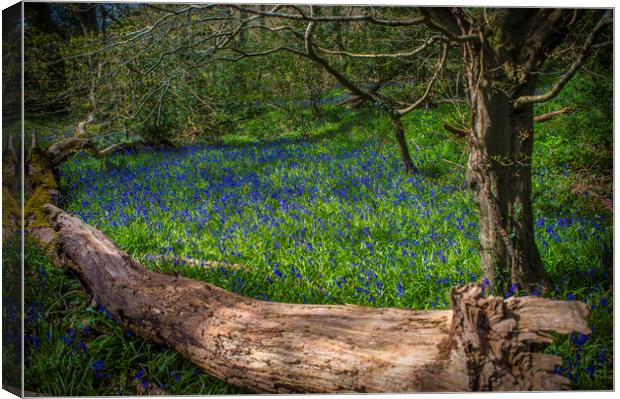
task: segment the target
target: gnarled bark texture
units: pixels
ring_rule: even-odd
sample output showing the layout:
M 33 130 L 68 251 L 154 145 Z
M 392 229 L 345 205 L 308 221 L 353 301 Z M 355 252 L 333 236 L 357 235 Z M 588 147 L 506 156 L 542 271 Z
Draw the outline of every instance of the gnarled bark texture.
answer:
M 472 144 L 469 156 L 467 175 L 470 186 L 473 190 L 480 217 L 481 266 L 493 287 L 506 289 L 507 282 L 516 283 L 525 288 L 535 287 L 539 284 L 548 287 L 548 281 L 535 240 L 531 196 L 531 163 L 533 147 L 533 108 L 531 104 L 515 110 L 509 95 L 493 87 L 492 80 L 487 80 L 472 95 L 473 134 L 469 137 Z M 534 84 L 524 87 L 523 91 L 534 92 Z

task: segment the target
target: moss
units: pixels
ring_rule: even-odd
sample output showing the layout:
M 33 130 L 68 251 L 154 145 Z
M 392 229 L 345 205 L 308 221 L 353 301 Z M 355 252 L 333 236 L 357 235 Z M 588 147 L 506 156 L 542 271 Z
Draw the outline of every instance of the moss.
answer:
M 32 190 L 29 197 L 24 206 L 24 217 L 30 227 L 49 227 L 47 215 L 43 208 L 44 204 L 54 204 L 52 193 L 58 190 L 58 184 L 53 169 L 44 153 L 37 151 L 33 151 L 29 167 L 27 184 Z
M 2 220 L 3 228 L 8 229 L 15 227 L 14 225 L 20 217 L 20 205 L 15 199 L 10 191 L 5 187 L 3 187 L 2 202 Z
M 43 210 L 43 205 L 53 203 L 53 199 L 48 190 L 44 187 L 38 186 L 31 195 L 24 207 L 24 216 L 30 227 L 49 227 L 50 225 L 48 221 L 47 213 Z
M 38 151 L 33 151 L 29 166 L 27 178 L 27 185 L 32 188 L 36 189 L 38 187 L 45 187 L 51 190 L 57 190 L 58 188 L 56 177 L 54 174 L 53 168 L 47 158 L 43 154 Z
M 101 133 L 102 130 L 101 125 L 95 124 L 87 124 L 85 128 L 86 135 L 95 135 Z
M 504 46 L 502 34 L 501 30 L 499 30 L 494 34 L 489 36 L 487 40 L 489 44 L 493 47 L 493 49 L 497 51 L 499 49 Z

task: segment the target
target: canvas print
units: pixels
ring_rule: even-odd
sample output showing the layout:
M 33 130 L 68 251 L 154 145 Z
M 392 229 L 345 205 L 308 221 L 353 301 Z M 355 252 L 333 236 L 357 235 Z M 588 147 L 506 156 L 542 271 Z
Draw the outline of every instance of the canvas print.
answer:
M 197 395 L 263 393 L 378 393 L 594 390 L 613 390 L 613 9 L 397 6 L 282 4 L 23 2 L 3 10 L 2 246 L 3 388 L 19 396 Z

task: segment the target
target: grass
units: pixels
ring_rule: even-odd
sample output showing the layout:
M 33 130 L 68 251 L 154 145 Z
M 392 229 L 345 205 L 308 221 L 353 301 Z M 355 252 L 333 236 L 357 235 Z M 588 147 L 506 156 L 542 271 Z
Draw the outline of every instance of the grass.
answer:
M 225 145 L 217 148 L 199 144 L 178 149 L 160 149 L 115 155 L 104 164 L 85 155 L 73 157 L 60 168 L 64 208 L 105 232 L 123 249 L 154 270 L 177 273 L 214 284 L 249 297 L 280 302 L 350 304 L 428 309 L 447 307 L 449 287 L 481 279 L 477 248 L 478 223 L 472 196 L 465 183 L 466 149 L 440 128 L 446 110 L 417 111 L 406 119 L 409 138 L 421 147 L 411 155 L 421 174 L 403 175 L 387 120 L 364 111 L 345 113 L 327 105 L 323 121 L 310 121 L 303 132 L 286 130 L 283 115 L 275 111 L 240 124 L 238 133 L 224 138 Z M 234 393 L 238 390 L 204 375 L 175 353 L 131 336 L 102 309 L 89 304 L 77 281 L 52 266 L 33 245 L 27 246 L 27 389 L 58 395 L 88 395 L 157 393 L 157 388 L 171 394 Z M 612 389 L 612 220 L 609 213 L 590 197 L 571 190 L 570 182 L 582 159 L 578 157 L 567 168 L 553 156 L 545 158 L 552 132 L 543 132 L 536 148 L 534 187 L 536 236 L 546 268 L 555 284 L 549 297 L 585 301 L 591 308 L 592 335 L 560 337 L 547 350 L 563 357 L 564 365 L 556 371 L 570 377 L 573 389 Z M 244 269 L 193 267 L 186 260 L 216 260 L 247 265 Z M 572 115 L 553 123 L 573 123 Z

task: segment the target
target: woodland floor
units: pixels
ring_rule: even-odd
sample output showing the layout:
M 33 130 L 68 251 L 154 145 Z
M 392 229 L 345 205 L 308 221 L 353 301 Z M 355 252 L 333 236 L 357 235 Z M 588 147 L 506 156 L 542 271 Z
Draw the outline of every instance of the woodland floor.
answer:
M 481 280 L 477 248 L 477 216 L 471 193 L 465 183 L 466 144 L 440 128 L 449 115 L 446 107 L 412 113 L 406 120 L 413 160 L 420 173 L 403 175 L 387 121 L 365 110 L 347 111 L 326 105 L 321 120 L 313 120 L 308 113 L 303 128 L 289 129 L 287 116 L 281 110 L 266 112 L 240 122 L 235 133 L 224 137 L 222 147 L 197 144 L 174 149 L 152 149 L 114 155 L 104 162 L 82 154 L 69 159 L 60 169 L 63 208 L 103 231 L 125 251 L 155 270 L 201 279 L 243 295 L 265 300 L 298 303 L 352 303 L 357 305 L 425 309 L 446 308 L 450 286 Z M 611 209 L 611 129 L 608 117 L 582 100 L 577 79 L 569 93 L 539 112 L 577 103 L 576 112 L 536 126 L 533 190 L 537 242 L 553 284 L 549 297 L 586 302 L 591 308 L 591 336 L 575 335 L 559 338 L 547 350 L 564 357 L 564 365 L 556 371 L 570 378 L 573 389 L 612 389 L 613 323 L 613 223 Z M 172 351 L 133 337 L 112 319 L 104 308 L 90 302 L 74 278 L 54 268 L 32 243 L 26 247 L 26 390 L 55 395 L 174 394 L 238 393 L 237 389 L 207 376 Z M 220 261 L 244 267 L 212 267 L 202 261 Z

